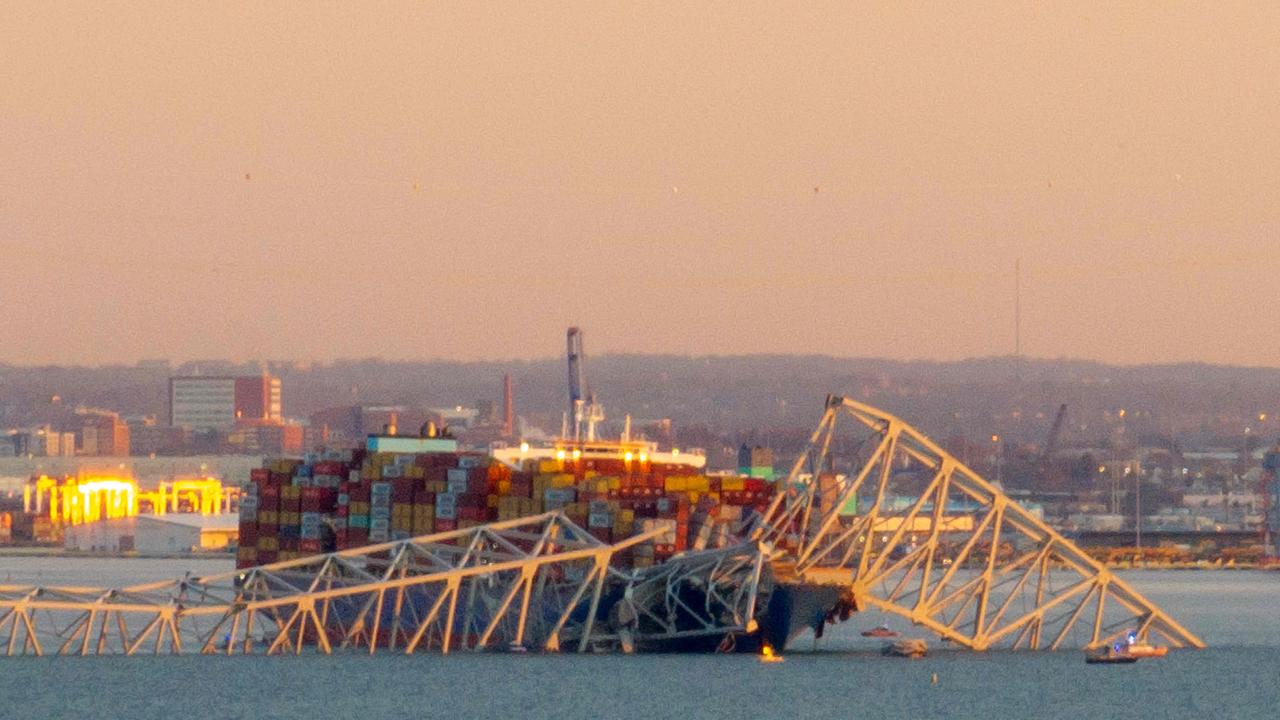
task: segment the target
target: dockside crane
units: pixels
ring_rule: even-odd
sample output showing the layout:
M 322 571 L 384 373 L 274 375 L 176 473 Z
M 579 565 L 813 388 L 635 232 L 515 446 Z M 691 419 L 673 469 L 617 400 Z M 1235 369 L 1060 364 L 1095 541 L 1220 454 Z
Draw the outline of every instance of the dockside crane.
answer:
M 1042 485 L 1049 479 L 1053 469 L 1052 458 L 1058 444 L 1067 409 L 1067 404 L 1063 403 L 1059 407 L 1050 429 L 1043 451 L 1036 465 L 1035 474 L 1038 485 Z

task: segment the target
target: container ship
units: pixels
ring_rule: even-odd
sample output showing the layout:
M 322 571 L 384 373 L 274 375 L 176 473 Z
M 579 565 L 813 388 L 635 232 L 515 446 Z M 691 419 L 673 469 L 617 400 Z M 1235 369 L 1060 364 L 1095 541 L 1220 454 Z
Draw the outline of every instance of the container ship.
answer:
M 390 541 L 402 540 L 559 511 L 602 543 L 614 544 L 643 534 L 649 538 L 614 555 L 612 567 L 620 573 L 633 573 L 658 566 L 686 552 L 734 547 L 744 542 L 744 533 L 775 497 L 771 463 L 756 476 L 708 472 L 705 454 L 699 449 L 661 448 L 656 443 L 631 437 L 629 419 L 618 440 L 596 436 L 604 412 L 582 383 L 581 333 L 569 330 L 570 404 L 560 438 L 544 443 L 525 442 L 478 451 L 463 449 L 445 428 L 424 427 L 421 437 L 387 434 L 369 436 L 363 448 L 314 452 L 299 458 L 270 458 L 252 472 L 241 499 L 237 568 L 247 568 Z M 733 639 L 732 650 L 756 650 L 765 642 L 781 648 L 792 633 L 794 610 L 816 617 L 827 610 L 778 592 L 778 602 L 760 613 L 769 622 L 751 637 Z M 724 636 L 712 633 L 703 636 L 695 632 L 643 650 L 723 650 Z M 602 600 L 605 615 L 621 586 L 611 588 Z M 708 598 L 688 598 L 688 602 L 705 606 Z M 426 606 L 433 598 L 416 599 Z

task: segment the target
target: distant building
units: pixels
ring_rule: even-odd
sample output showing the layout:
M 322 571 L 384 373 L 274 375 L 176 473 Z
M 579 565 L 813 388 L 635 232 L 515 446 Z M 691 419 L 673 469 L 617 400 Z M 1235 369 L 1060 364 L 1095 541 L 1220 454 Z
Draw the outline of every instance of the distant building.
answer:
M 157 422 L 154 416 L 129 419 L 131 454 L 144 456 L 184 454 L 192 449 L 192 430 L 188 428 L 167 426 Z
M 744 444 L 739 448 L 738 463 L 738 474 L 769 480 L 773 480 L 775 474 L 773 453 L 771 449 L 759 446 L 752 447 Z
M 128 424 L 115 412 L 91 410 L 78 412 L 80 419 L 80 455 L 99 457 L 126 456 L 130 454 L 130 432 Z
M 226 450 L 239 454 L 297 455 L 302 453 L 304 446 L 304 428 L 299 424 L 258 420 L 248 420 L 237 423 L 236 427 L 226 434 Z
M 281 422 L 283 417 L 281 383 L 279 378 L 264 374 L 260 376 L 238 377 L 219 377 L 191 376 L 170 378 L 170 426 L 200 430 L 225 429 L 234 427 L 238 421 L 256 421 Z
M 76 435 L 72 433 L 66 433 L 55 430 L 50 425 L 44 425 L 33 429 L 18 431 L 9 435 L 9 440 L 13 446 L 13 455 L 20 456 L 53 457 L 73 456 L 76 452 Z

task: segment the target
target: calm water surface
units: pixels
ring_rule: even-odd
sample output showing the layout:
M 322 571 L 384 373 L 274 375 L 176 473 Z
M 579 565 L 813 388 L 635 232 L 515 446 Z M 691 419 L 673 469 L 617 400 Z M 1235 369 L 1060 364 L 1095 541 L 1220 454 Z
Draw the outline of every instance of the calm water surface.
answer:
M 873 614 L 830 629 L 816 652 L 810 639 L 800 639 L 783 664 L 765 665 L 745 656 L 507 656 L 503 655 L 287 657 L 0 658 L 0 718 L 44 717 L 157 719 L 166 718 L 439 718 L 861 718 L 1275 718 L 1280 709 L 1280 573 L 1213 571 L 1130 572 L 1123 576 L 1209 644 L 1208 650 L 1183 652 L 1130 666 L 1085 666 L 1080 652 L 972 654 L 941 649 L 919 662 L 883 657 L 856 632 L 882 620 Z M 230 562 L 0 558 L 0 577 L 21 583 L 111 585 L 222 571 Z

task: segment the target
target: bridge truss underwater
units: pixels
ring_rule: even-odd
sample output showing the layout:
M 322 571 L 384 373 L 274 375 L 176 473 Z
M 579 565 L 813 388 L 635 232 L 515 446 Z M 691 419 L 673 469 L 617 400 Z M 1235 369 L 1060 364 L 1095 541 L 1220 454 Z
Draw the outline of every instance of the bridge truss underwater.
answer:
M 362 652 L 540 651 L 753 650 L 765 643 L 780 648 L 808 627 L 820 637 L 826 625 L 867 609 L 897 615 L 964 648 L 1051 649 L 1105 645 L 1133 630 L 1140 638 L 1158 637 L 1175 647 L 1203 647 L 1200 640 L 1113 574 L 906 423 L 876 409 L 833 395 L 815 432 L 766 511 L 745 522 L 737 543 L 722 549 L 686 552 L 652 568 L 623 569 L 614 560 L 633 546 L 653 540 L 661 529 L 607 545 L 556 512 L 213 575 L 110 589 L 0 585 L 0 646 L 6 655 L 85 655 L 199 652 L 209 654 Z

